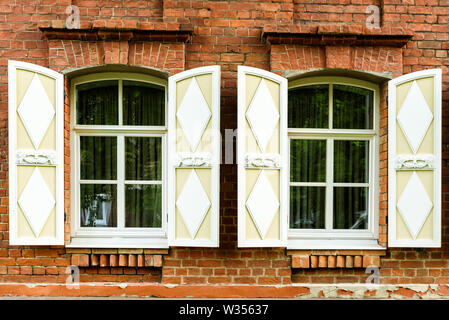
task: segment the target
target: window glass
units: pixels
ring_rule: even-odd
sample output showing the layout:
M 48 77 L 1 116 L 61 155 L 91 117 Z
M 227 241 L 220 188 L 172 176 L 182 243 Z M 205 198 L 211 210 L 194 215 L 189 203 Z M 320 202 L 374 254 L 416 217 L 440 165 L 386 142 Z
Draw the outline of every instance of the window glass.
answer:
M 123 83 L 123 125 L 130 125 L 162 126 L 165 124 L 165 92 L 163 87 L 153 85 L 148 83 L 124 80 Z
M 334 197 L 333 201 L 334 209 L 333 225 L 334 229 L 368 229 L 368 188 L 364 187 L 334 187 Z
M 368 164 L 369 158 L 369 141 L 334 140 L 334 181 L 337 182 L 360 183 L 365 183 L 369 182 L 369 168 Z
M 118 80 L 108 80 L 106 81 L 100 81 L 77 85 L 76 111 L 77 119 L 77 124 L 84 125 L 118 125 Z
M 125 163 L 125 180 L 162 180 L 162 167 L 161 158 L 162 160 L 161 138 L 157 137 L 125 137 L 125 155 L 126 159 Z
M 301 87 L 290 90 L 288 96 L 288 128 L 329 128 L 329 122 L 328 116 L 329 110 L 329 85 L 326 84 L 322 85 L 314 85 Z
M 84 136 L 80 136 L 80 175 L 82 180 L 115 180 L 117 177 L 117 137 Z
M 116 185 L 108 184 L 81 184 L 80 189 L 81 227 L 117 227 L 117 198 Z
M 126 214 L 125 219 L 125 227 L 161 227 L 162 223 L 162 217 L 161 219 L 162 209 L 161 205 L 162 203 L 162 186 L 159 184 L 127 184 L 125 187 L 125 192 L 126 206 L 125 210 Z
M 335 84 L 333 87 L 333 128 L 342 129 L 373 129 L 373 91 L 357 87 Z
M 293 185 L 290 189 L 290 228 L 313 229 L 323 229 L 325 226 L 325 199 L 326 187 L 294 187 Z
M 293 182 L 322 182 L 326 181 L 326 140 L 316 140 L 294 139 L 290 139 L 290 180 Z

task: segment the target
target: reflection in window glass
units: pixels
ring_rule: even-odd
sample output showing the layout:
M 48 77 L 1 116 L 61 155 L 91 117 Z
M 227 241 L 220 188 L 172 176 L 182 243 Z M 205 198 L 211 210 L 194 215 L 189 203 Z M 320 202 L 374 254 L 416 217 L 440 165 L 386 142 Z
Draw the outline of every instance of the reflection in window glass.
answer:
M 116 185 L 100 184 L 81 184 L 80 189 L 81 227 L 117 227 L 117 208 Z
M 334 218 L 333 225 L 334 229 L 368 229 L 368 188 L 362 187 L 334 187 Z

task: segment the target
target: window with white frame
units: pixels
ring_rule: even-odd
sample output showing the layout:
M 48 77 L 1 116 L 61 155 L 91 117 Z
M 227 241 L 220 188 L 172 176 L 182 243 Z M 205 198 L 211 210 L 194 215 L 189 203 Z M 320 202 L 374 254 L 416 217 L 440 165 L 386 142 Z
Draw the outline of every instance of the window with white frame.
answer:
M 315 242 L 334 240 L 357 241 L 365 239 L 376 239 L 378 231 L 377 203 L 378 149 L 378 86 L 368 82 L 340 77 L 318 77 L 295 80 L 289 83 L 288 102 L 289 168 L 289 241 L 310 239 L 309 244 Z
M 159 239 L 166 238 L 165 182 L 166 170 L 166 127 L 167 81 L 149 75 L 120 73 L 104 73 L 79 77 L 72 80 L 72 122 L 71 138 L 72 168 L 72 241 L 92 245 L 119 247 L 131 243 L 141 247 L 151 245 L 147 238 Z M 106 240 L 99 242 L 98 237 Z

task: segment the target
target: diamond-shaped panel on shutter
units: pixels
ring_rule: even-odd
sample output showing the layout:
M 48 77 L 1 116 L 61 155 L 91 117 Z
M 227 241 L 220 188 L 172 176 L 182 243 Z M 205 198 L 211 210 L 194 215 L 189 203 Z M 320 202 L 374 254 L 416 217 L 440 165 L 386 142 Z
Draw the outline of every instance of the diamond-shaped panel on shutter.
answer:
M 55 114 L 54 108 L 50 100 L 45 92 L 45 90 L 37 74 L 35 74 L 17 110 L 18 113 L 36 149 L 38 148 Z
M 207 103 L 195 78 L 193 78 L 182 101 L 176 114 L 176 116 L 181 126 L 193 152 L 196 150 L 205 129 L 212 115 Z
M 432 210 L 433 204 L 428 195 L 416 172 L 413 173 L 401 195 L 397 204 L 398 209 L 414 239 L 416 239 L 430 212 Z
M 193 240 L 194 239 L 210 207 L 211 203 L 194 169 L 192 170 L 187 181 L 184 186 L 176 202 L 179 211 Z
M 269 228 L 278 209 L 280 204 L 276 195 L 274 192 L 270 182 L 268 179 L 264 170 L 262 170 L 247 200 L 246 205 L 262 239 L 264 239 Z
M 408 142 L 414 153 L 417 152 L 421 144 L 432 121 L 433 116 L 423 95 L 416 81 L 413 81 L 412 85 L 408 93 L 398 114 L 397 119 L 401 128 L 405 135 Z
M 19 198 L 18 203 L 30 225 L 36 237 L 38 237 L 48 218 L 55 205 L 55 200 L 38 168 L 35 168 L 31 176 L 21 194 Z
M 264 79 L 262 79 L 251 102 L 246 115 L 248 121 L 254 134 L 261 151 L 264 152 L 268 143 L 279 120 L 279 115 L 271 94 Z

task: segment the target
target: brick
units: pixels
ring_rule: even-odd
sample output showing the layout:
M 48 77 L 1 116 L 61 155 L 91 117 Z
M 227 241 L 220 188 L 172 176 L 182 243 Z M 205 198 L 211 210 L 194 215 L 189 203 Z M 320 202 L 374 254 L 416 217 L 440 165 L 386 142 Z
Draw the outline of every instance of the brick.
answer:
M 362 256 L 354 256 L 354 266 L 355 268 L 359 268 L 363 266 L 363 263 Z
M 346 256 L 345 259 L 345 267 L 348 268 L 353 268 L 354 266 L 354 260 L 353 256 Z
M 100 267 L 108 267 L 110 264 L 110 257 L 114 256 L 113 255 L 101 254 L 100 257 Z M 112 267 L 112 262 L 111 265 Z
M 310 267 L 313 268 L 317 268 L 318 266 L 318 256 L 310 256 Z
M 119 264 L 117 264 L 121 267 L 126 267 L 128 264 L 128 255 L 121 254 L 117 256 L 119 257 Z
M 145 262 L 145 267 L 152 267 L 154 265 L 153 262 L 153 255 L 149 254 L 145 254 L 144 258 Z
M 336 267 L 339 268 L 344 268 L 345 266 L 345 257 L 340 255 L 336 257 Z
M 99 266 L 100 262 L 100 260 L 99 255 L 93 254 L 91 256 L 91 265 L 92 267 Z
M 137 259 L 136 255 L 132 254 L 129 254 L 128 257 L 128 266 L 131 267 L 137 267 Z

